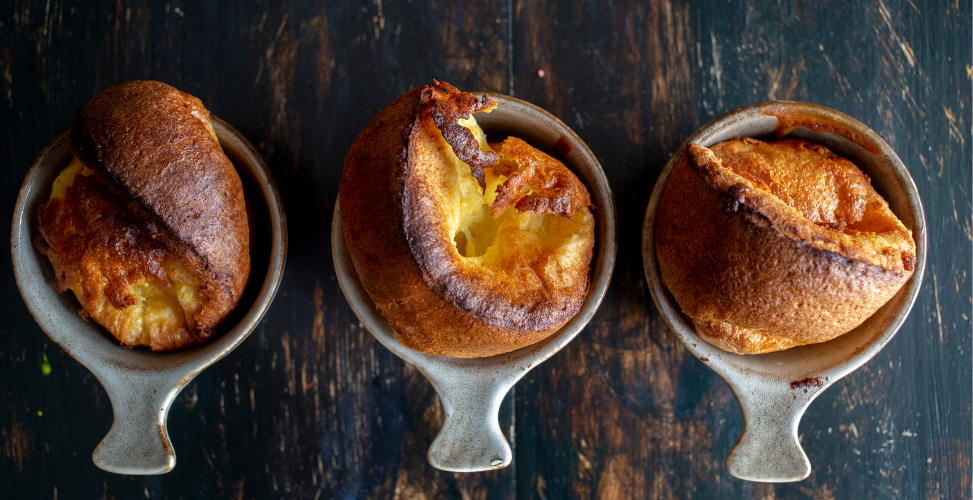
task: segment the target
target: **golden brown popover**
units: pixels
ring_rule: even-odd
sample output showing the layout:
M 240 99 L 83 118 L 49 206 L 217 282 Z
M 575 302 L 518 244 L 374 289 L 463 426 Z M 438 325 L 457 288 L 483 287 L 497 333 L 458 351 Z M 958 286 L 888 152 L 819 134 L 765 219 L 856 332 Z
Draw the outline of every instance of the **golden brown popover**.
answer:
M 761 141 L 744 137 L 720 143 L 708 148 L 693 143 L 670 175 L 657 212 L 656 245 L 662 279 L 702 338 L 727 351 L 746 354 L 764 353 L 830 340 L 855 328 L 890 299 L 913 274 L 916 252 L 911 232 L 897 218 L 857 166 L 820 145 L 800 140 Z
M 376 115 L 358 136 L 347 155 L 340 190 L 341 223 L 348 250 L 365 290 L 405 344 L 423 352 L 454 357 L 481 357 L 507 352 L 534 343 L 552 334 L 578 311 L 589 288 L 589 270 L 594 241 L 594 225 L 589 194 L 577 177 L 560 162 L 516 138 L 509 137 L 500 144 L 489 145 L 471 113 L 493 110 L 497 103 L 490 97 L 463 93 L 448 84 L 437 82 L 410 90 Z
M 249 229 L 241 180 L 228 158 L 224 155 L 211 124 L 209 113 L 198 99 L 159 82 L 137 81 L 118 84 L 104 91 L 79 110 L 69 130 L 73 159 L 53 183 L 50 200 L 39 207 L 40 247 L 53 264 L 58 291 L 72 290 L 82 306 L 82 314 L 93 318 L 126 346 L 142 345 L 162 351 L 197 345 L 211 337 L 240 299 L 249 274 Z

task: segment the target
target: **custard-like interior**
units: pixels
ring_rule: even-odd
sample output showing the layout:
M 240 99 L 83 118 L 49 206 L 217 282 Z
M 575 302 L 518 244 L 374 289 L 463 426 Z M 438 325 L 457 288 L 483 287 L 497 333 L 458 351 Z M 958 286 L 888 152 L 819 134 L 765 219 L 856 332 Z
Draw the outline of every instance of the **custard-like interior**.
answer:
M 89 251 L 84 254 L 84 262 L 76 263 L 81 270 L 78 277 L 84 276 L 87 282 L 80 279 L 69 280 L 65 284 L 86 307 L 87 314 L 106 327 L 126 345 L 152 345 L 153 335 L 187 329 L 186 316 L 191 317 L 200 306 L 202 300 L 198 284 L 190 272 L 175 258 L 166 251 L 162 264 L 169 281 L 168 286 L 152 276 L 143 275 L 137 280 L 129 283 L 128 295 L 136 297 L 135 304 L 124 307 L 114 304 L 106 290 L 109 285 L 107 277 L 117 272 L 114 268 L 120 268 L 120 273 L 131 276 L 130 267 L 125 262 L 107 258 L 105 252 Z M 68 191 L 78 177 L 95 175 L 74 156 L 71 162 L 56 178 L 52 186 L 51 200 L 66 200 Z M 91 286 L 101 287 L 97 290 L 91 290 Z
M 544 254 L 555 252 L 566 255 L 577 255 L 585 245 L 584 235 L 591 233 L 594 220 L 587 207 L 582 207 L 570 218 L 552 214 L 522 213 L 514 208 L 506 209 L 496 219 L 491 216 L 491 207 L 497 196 L 498 186 L 504 183 L 517 166 L 502 162 L 495 167 L 484 168 L 486 188 L 485 192 L 472 175 L 470 166 L 460 160 L 450 149 L 445 156 L 450 159 L 456 175 L 454 197 L 458 199 L 456 212 L 451 224 L 458 253 L 469 263 L 489 268 L 502 270 L 509 263 L 520 259 L 529 262 Z M 472 116 L 459 122 L 474 134 L 482 150 L 487 151 L 500 150 L 490 146 L 484 133 Z M 530 187 L 525 185 L 524 192 L 530 192 Z

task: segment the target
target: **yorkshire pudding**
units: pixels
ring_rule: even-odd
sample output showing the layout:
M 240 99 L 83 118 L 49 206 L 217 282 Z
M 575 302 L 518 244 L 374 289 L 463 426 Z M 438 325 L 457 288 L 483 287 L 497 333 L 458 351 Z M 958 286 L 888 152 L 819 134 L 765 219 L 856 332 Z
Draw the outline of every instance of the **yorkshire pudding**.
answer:
M 112 86 L 79 110 L 69 130 L 73 158 L 53 183 L 50 200 L 38 208 L 40 240 L 38 246 L 53 264 L 58 291 L 72 290 L 82 306 L 81 314 L 92 317 L 126 346 L 144 345 L 159 351 L 178 349 L 199 344 L 211 336 L 240 299 L 249 274 L 249 230 L 241 180 L 220 147 L 205 107 L 198 99 L 159 82 L 133 81 Z
M 917 253 L 911 232 L 899 221 L 865 176 L 853 163 L 816 144 L 799 140 L 768 142 L 747 138 L 723 142 L 708 148 L 692 143 L 668 180 L 657 212 L 656 247 L 662 279 L 701 337 L 724 350 L 744 354 L 765 353 L 828 340 L 854 329 L 888 301 L 913 274 Z
M 589 288 L 589 270 L 594 241 L 594 225 L 589 194 L 583 184 L 560 162 L 512 136 L 498 144 L 488 144 L 472 113 L 491 110 L 497 105 L 491 97 L 464 93 L 445 83 L 435 82 L 409 91 L 376 115 L 358 136 L 347 155 L 339 193 L 343 235 L 363 287 L 405 344 L 425 353 L 464 358 L 483 357 L 511 351 L 536 342 L 552 334 L 578 311 Z

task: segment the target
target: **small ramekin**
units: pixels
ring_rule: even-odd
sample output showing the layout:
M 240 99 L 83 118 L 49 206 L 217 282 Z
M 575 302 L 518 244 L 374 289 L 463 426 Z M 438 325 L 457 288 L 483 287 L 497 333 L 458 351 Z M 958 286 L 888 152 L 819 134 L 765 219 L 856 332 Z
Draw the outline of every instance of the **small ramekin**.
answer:
M 477 122 L 490 137 L 515 136 L 558 158 L 579 177 L 588 189 L 594 205 L 596 243 L 592 263 L 590 288 L 579 312 L 556 333 L 538 343 L 505 354 L 483 358 L 463 359 L 425 354 L 407 347 L 397 340 L 394 332 L 363 289 L 346 247 L 341 227 L 340 205 L 336 203 L 332 228 L 332 249 L 337 277 L 342 290 L 352 309 L 377 340 L 399 357 L 417 367 L 432 383 L 443 405 L 446 417 L 443 427 L 429 449 L 428 460 L 437 469 L 461 472 L 472 472 L 506 467 L 512 461 L 512 452 L 498 424 L 499 407 L 504 396 L 514 384 L 530 370 L 559 351 L 579 333 L 595 313 L 608 287 L 616 256 L 617 221 L 612 193 L 600 164 L 581 139 L 568 127 L 552 115 L 529 103 L 508 96 L 489 94 L 499 103 L 493 112 L 476 114 Z
M 173 352 L 151 352 L 145 348 L 124 348 L 106 331 L 93 321 L 86 321 L 78 314 L 80 306 L 71 292 L 58 293 L 54 286 L 54 272 L 50 262 L 33 247 L 32 241 L 37 235 L 37 208 L 49 198 L 52 181 L 68 163 L 72 155 L 67 131 L 60 133 L 41 153 L 31 168 L 22 186 L 14 212 L 11 240 L 14 273 L 21 295 L 38 324 L 59 347 L 90 370 L 106 389 L 114 409 L 114 422 L 109 432 L 93 453 L 93 461 L 100 469 L 121 474 L 162 474 L 175 468 L 175 454 L 168 436 L 166 418 L 170 405 L 179 391 L 199 373 L 238 346 L 258 324 L 275 296 L 284 268 L 287 240 L 284 212 L 278 191 L 268 168 L 257 151 L 238 131 L 214 116 L 212 122 L 223 150 L 240 173 L 251 218 L 251 268 L 249 281 L 240 302 L 214 339 L 199 347 Z
M 649 202 L 643 229 L 643 259 L 647 280 L 657 308 L 676 335 L 694 355 L 718 373 L 728 384 L 740 405 L 744 421 L 742 434 L 725 462 L 730 475 L 751 481 L 782 482 L 802 480 L 810 474 L 810 463 L 798 440 L 798 422 L 811 401 L 837 380 L 856 369 L 877 354 L 896 333 L 908 315 L 919 291 L 925 265 L 927 246 L 924 215 L 916 187 L 906 168 L 896 154 L 877 134 L 854 118 L 824 106 L 799 102 L 780 101 L 758 103 L 740 108 L 719 117 L 698 130 L 681 146 L 660 175 Z M 917 260 L 914 275 L 893 298 L 857 328 L 828 342 L 759 355 L 739 355 L 721 350 L 700 338 L 661 279 L 655 244 L 656 212 L 669 175 L 684 155 L 688 144 L 693 143 L 708 146 L 736 137 L 781 136 L 802 139 L 821 144 L 853 162 L 870 177 L 873 186 L 912 233 L 917 246 Z

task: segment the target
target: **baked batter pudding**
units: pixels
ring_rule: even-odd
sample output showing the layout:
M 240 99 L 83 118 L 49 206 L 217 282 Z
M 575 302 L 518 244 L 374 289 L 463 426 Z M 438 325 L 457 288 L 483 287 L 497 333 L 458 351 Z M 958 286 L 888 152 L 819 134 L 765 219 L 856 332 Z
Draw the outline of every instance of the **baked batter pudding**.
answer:
M 406 93 L 371 120 L 347 154 L 340 192 L 342 227 L 349 251 L 363 286 L 404 343 L 422 352 L 457 357 L 482 357 L 510 351 L 550 336 L 578 311 L 587 292 L 594 239 L 594 219 L 589 209 L 592 205 L 586 188 L 564 164 L 517 138 L 509 137 L 499 143 L 489 143 L 472 114 L 491 111 L 497 104 L 489 97 L 463 93 L 448 84 L 437 82 Z
M 800 140 L 761 141 L 744 137 L 706 147 L 692 144 L 669 178 L 657 213 L 656 246 L 663 280 L 702 338 L 727 351 L 746 354 L 764 353 L 830 340 L 857 327 L 890 299 L 913 274 L 916 256 L 912 233 L 902 224 L 856 165 L 820 145 Z
M 206 110 L 197 99 L 159 82 L 128 82 L 111 87 L 80 110 L 70 129 L 73 158 L 53 183 L 50 200 L 39 207 L 40 248 L 53 263 L 58 291 L 71 290 L 82 305 L 81 314 L 92 318 L 126 346 L 147 346 L 154 350 L 172 350 L 200 344 L 214 334 L 217 326 L 238 302 L 249 273 L 249 232 L 240 179 L 220 148 Z

